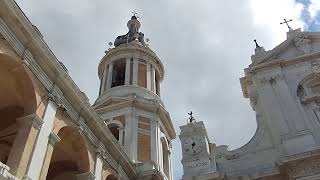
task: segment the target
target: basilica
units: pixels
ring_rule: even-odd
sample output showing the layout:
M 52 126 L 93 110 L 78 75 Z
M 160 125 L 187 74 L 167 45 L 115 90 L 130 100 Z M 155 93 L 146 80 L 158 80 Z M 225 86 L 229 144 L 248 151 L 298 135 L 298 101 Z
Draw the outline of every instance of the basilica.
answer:
M 106 50 L 97 68 L 100 81 L 98 96 L 93 105 L 71 78 L 66 67 L 54 54 L 45 42 L 41 33 L 25 15 L 14 0 L 1 0 L 0 6 L 0 180 L 173 180 L 172 153 L 172 141 L 177 136 L 170 116 L 161 98 L 161 82 L 165 80 L 165 67 L 154 51 L 150 49 L 140 29 L 141 25 L 135 14 L 127 21 L 128 34 L 115 36 L 113 46 Z M 190 122 L 180 127 L 179 137 L 181 141 L 183 173 L 182 180 L 250 180 L 320 180 L 320 75 L 320 32 L 304 32 L 299 29 L 288 28 L 287 39 L 272 50 L 266 50 L 256 43 L 255 53 L 251 58 L 252 62 L 245 70 L 245 76 L 240 79 L 244 97 L 249 99 L 253 110 L 256 114 L 257 129 L 253 138 L 241 148 L 230 151 L 227 145 L 220 145 L 210 142 L 204 123 L 190 115 Z

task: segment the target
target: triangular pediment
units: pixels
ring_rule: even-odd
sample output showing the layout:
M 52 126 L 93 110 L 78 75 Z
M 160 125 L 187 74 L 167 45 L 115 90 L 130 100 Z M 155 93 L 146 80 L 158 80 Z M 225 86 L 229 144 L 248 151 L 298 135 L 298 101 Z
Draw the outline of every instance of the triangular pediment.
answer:
M 287 36 L 287 40 L 286 40 L 271 50 L 265 52 L 263 48 L 257 49 L 256 48 L 256 52 L 252 57 L 253 64 L 258 64 L 267 63 L 273 61 L 277 61 L 288 60 L 296 58 L 305 55 L 320 51 L 320 33 L 314 32 L 303 32 L 300 29 L 294 30 L 288 32 Z

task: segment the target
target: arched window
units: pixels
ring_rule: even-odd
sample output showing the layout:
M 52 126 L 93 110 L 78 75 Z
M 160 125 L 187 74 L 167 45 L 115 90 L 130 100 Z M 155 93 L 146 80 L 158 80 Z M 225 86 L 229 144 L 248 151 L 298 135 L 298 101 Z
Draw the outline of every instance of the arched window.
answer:
M 169 159 L 169 152 L 168 143 L 167 143 L 165 138 L 161 138 L 162 148 L 162 152 L 163 156 L 162 161 L 163 159 L 162 165 L 163 163 L 163 171 L 167 178 L 170 179 L 170 167 L 169 162 L 170 164 Z
M 118 125 L 114 123 L 111 123 L 107 125 L 109 129 L 115 138 L 119 141 L 120 134 L 119 129 L 120 128 L 119 125 Z

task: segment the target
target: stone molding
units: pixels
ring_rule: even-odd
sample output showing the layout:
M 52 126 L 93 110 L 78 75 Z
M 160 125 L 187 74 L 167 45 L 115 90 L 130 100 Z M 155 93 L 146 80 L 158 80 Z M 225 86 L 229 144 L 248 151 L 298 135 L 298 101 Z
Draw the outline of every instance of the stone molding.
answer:
M 53 132 L 51 132 L 49 136 L 49 144 L 52 144 L 50 145 L 55 146 L 55 144 L 59 142 L 61 139 L 58 135 Z
M 164 75 L 164 67 L 161 61 L 156 55 L 150 48 L 144 48 L 132 46 L 125 46 L 121 47 L 118 47 L 110 49 L 102 59 L 99 64 L 98 73 L 100 77 L 102 72 L 101 68 L 104 67 L 107 62 L 112 60 L 114 56 L 120 56 L 122 57 L 127 55 L 128 57 L 132 57 L 132 53 L 135 54 L 137 54 L 137 56 L 140 56 L 141 53 L 147 56 L 149 61 L 150 59 L 152 63 L 152 64 L 157 68 L 160 74 L 161 80 L 163 79 Z
M 95 177 L 93 173 L 91 172 L 87 172 L 85 173 L 84 173 L 76 175 L 77 176 L 77 180 L 95 180 Z
M 31 114 L 17 119 L 16 121 L 17 121 L 19 125 L 23 126 L 25 124 L 32 124 L 33 127 L 39 130 L 41 127 L 43 123 L 43 121 L 38 115 L 34 113 L 35 114 Z
M 290 166 L 288 169 L 289 178 L 294 179 L 320 174 L 320 163 L 319 159 L 316 159 L 312 161 L 301 162 L 297 163 L 297 165 Z

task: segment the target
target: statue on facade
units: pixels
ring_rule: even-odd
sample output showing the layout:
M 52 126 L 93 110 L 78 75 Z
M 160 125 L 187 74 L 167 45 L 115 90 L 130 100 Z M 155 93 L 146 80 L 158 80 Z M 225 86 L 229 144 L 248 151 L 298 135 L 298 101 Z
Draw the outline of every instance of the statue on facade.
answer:
M 299 32 L 299 34 L 298 32 L 294 38 L 294 44 L 299 51 L 304 54 L 306 53 L 310 53 L 312 51 L 311 40 L 309 39 L 307 34 L 303 32 Z

